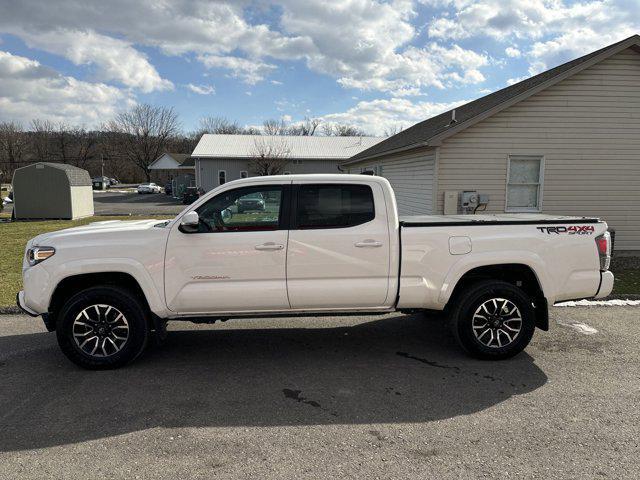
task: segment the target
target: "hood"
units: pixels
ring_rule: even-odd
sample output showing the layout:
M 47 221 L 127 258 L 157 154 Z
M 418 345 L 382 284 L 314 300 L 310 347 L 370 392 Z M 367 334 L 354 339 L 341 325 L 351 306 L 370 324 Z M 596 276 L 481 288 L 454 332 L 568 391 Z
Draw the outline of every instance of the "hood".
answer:
M 48 243 L 53 243 L 57 240 L 71 238 L 78 238 L 83 236 L 108 234 L 112 234 L 138 232 L 155 228 L 156 225 L 165 225 L 169 222 L 165 220 L 138 220 L 130 221 L 112 220 L 108 221 L 94 222 L 84 226 L 75 227 L 42 234 L 35 237 L 29 243 L 32 245 L 44 245 Z

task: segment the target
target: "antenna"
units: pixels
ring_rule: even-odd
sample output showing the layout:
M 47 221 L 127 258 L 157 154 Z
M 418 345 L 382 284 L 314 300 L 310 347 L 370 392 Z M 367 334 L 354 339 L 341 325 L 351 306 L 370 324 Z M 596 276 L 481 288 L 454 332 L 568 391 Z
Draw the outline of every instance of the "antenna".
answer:
M 454 124 L 457 123 L 456 116 L 456 109 L 453 109 L 451 113 L 451 120 L 449 124 L 449 126 Z

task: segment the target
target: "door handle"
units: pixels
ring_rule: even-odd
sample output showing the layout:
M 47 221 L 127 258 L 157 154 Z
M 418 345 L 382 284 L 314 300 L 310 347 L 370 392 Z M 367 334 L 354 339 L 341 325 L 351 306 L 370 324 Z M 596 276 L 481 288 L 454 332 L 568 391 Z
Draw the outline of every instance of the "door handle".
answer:
M 370 239 L 368 239 L 361 242 L 356 242 L 354 245 L 359 248 L 375 248 L 380 247 L 384 244 L 381 242 Z
M 266 251 L 271 251 L 280 250 L 284 249 L 284 245 L 280 244 L 277 244 L 273 242 L 268 242 L 263 244 L 254 246 L 255 250 Z

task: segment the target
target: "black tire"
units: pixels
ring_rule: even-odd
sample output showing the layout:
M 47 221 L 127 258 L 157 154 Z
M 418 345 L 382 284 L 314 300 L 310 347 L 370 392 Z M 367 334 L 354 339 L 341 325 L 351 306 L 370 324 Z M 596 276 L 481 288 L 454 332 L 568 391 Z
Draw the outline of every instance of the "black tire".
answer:
M 453 334 L 460 345 L 468 354 L 477 358 L 491 360 L 499 360 L 509 358 L 519 353 L 525 349 L 531 340 L 535 329 L 535 315 L 531 298 L 522 290 L 509 283 L 500 281 L 481 281 L 470 286 L 454 300 L 454 306 L 451 312 L 451 325 Z M 512 315 L 506 314 L 512 305 L 518 308 Z M 496 299 L 496 316 L 492 311 L 493 299 Z M 486 318 L 486 326 L 482 325 L 482 318 Z M 519 326 L 518 334 L 512 331 Z M 507 301 L 502 303 L 499 299 Z M 520 323 L 516 317 L 520 317 Z
M 74 363 L 81 367 L 94 370 L 119 368 L 136 359 L 143 351 L 147 343 L 150 330 L 146 312 L 140 300 L 133 295 L 127 290 L 111 286 L 98 286 L 81 291 L 69 299 L 62 308 L 57 318 L 56 332 L 58 343 L 63 353 Z M 126 327 L 115 327 L 123 329 L 127 328 L 126 340 L 121 344 L 119 351 L 114 341 L 108 344 L 103 339 L 102 348 L 108 347 L 104 356 L 93 355 L 82 349 L 79 343 L 83 338 L 76 342 L 74 334 L 74 328 L 78 329 L 77 318 L 90 326 L 93 337 L 98 336 L 93 334 L 97 324 L 93 320 L 80 318 L 84 310 L 92 312 L 96 305 L 102 305 L 112 308 L 110 315 L 104 307 L 97 308 L 98 314 L 90 316 L 108 320 L 113 320 L 114 315 L 118 312 L 122 313 Z M 121 329 L 117 333 L 124 336 Z M 101 340 L 97 338 L 96 345 Z M 87 349 L 94 344 L 90 343 Z

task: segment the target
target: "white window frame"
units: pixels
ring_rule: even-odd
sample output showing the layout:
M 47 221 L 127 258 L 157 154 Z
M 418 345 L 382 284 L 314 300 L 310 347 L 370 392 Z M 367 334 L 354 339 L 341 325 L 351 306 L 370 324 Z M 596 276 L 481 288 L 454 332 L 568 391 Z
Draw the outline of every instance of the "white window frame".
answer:
M 227 183 L 227 175 L 226 170 L 218 170 L 218 184 L 219 186 L 224 184 Z M 224 175 L 224 183 L 220 183 L 220 174 L 223 173 Z
M 248 171 L 240 171 L 240 179 L 244 178 L 248 178 Z M 244 177 L 243 175 L 244 173 Z
M 543 193 L 544 177 L 545 159 L 544 155 L 530 154 L 509 154 L 507 157 L 507 176 L 505 190 L 505 212 L 512 213 L 530 213 L 541 212 L 543 207 Z M 537 207 L 509 207 L 508 200 L 509 187 L 511 184 L 510 180 L 511 160 L 513 159 L 519 159 L 526 158 L 539 160 L 539 179 L 538 183 L 514 184 L 515 185 L 537 185 Z

